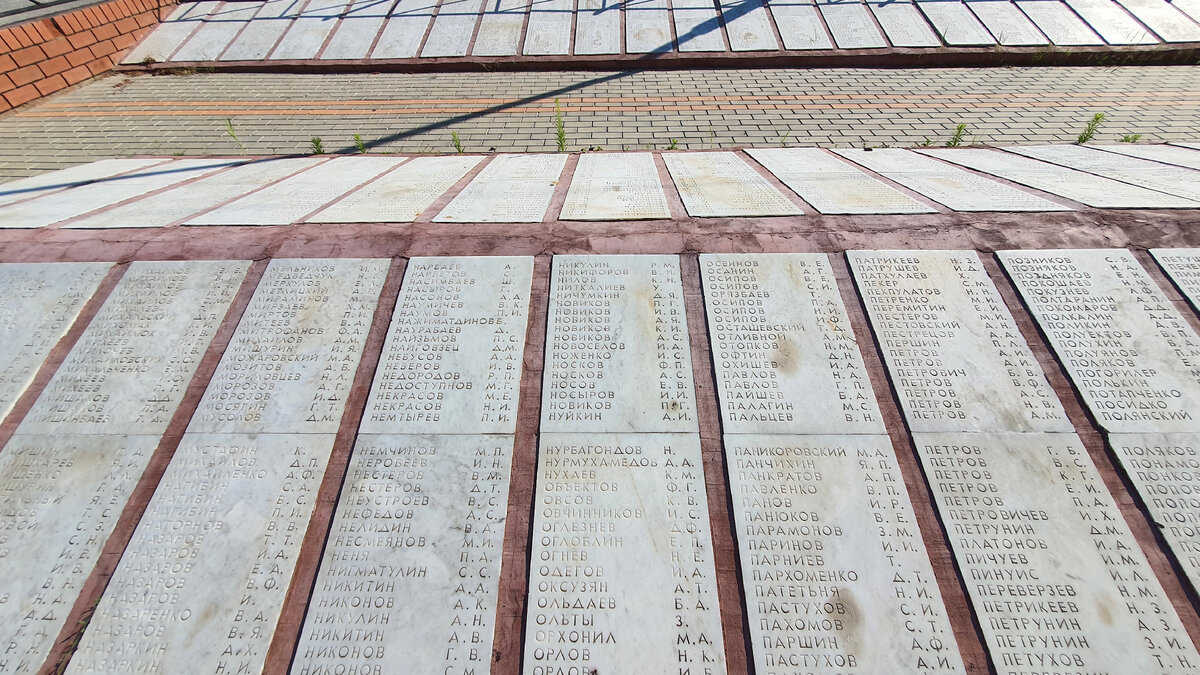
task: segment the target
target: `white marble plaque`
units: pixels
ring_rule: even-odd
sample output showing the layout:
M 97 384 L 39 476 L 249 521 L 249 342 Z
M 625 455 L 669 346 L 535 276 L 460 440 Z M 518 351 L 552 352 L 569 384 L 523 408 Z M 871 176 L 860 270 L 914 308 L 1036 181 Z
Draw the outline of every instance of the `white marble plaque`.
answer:
M 833 49 L 833 44 L 815 7 L 810 0 L 784 0 L 780 2 L 772 2 L 769 6 L 785 48 L 789 50 L 806 50 Z
M 721 28 L 721 22 L 713 3 L 702 0 L 672 0 L 672 11 L 678 49 L 682 52 L 726 51 L 726 45 Z
M 1037 672 L 1186 673 L 1200 668 L 1200 657 L 1080 440 L 1073 434 L 912 434 L 992 658 L 1000 672 Z
M 460 672 L 474 668 L 481 674 L 488 671 L 491 658 L 509 487 L 512 446 L 511 436 L 452 436 L 360 435 L 339 501 L 291 671 L 300 675 L 367 667 L 367 672 Z
M 701 254 L 700 261 L 714 365 L 725 433 L 862 434 L 887 432 L 830 265 L 825 254 Z
M 484 4 L 484 10 L 475 42 L 472 49 L 472 54 L 487 56 L 516 56 L 524 26 L 527 4 L 526 0 L 490 0 Z
M 484 159 L 480 156 L 464 155 L 449 155 L 434 157 L 416 157 L 340 199 L 309 218 L 308 222 L 342 223 L 359 222 L 412 222 L 439 197 L 452 187 Z
M 524 662 L 526 675 L 577 669 L 585 673 L 675 673 L 686 669 L 719 675 L 726 672 L 707 500 L 698 435 L 694 434 L 541 434 L 534 511 Z
M 0 264 L 0 349 L 0 421 L 10 412 L 16 401 L 33 379 L 52 349 L 67 332 L 112 266 L 108 263 L 29 263 L 25 264 Z
M 671 23 L 666 0 L 643 0 L 637 3 L 628 5 L 625 12 L 625 29 L 626 53 L 633 54 L 656 53 L 673 51 L 674 45 L 671 33 Z
M 532 3 L 529 13 L 523 50 L 525 55 L 565 55 L 570 53 L 572 22 L 574 0 L 545 0 Z
M 360 433 L 481 434 L 514 433 L 520 385 L 534 259 L 527 257 L 444 257 L 410 259 L 360 428 Z
M 365 58 L 375 39 L 385 23 L 391 3 L 381 3 L 374 0 L 352 0 L 344 16 L 335 29 L 332 36 L 320 54 L 320 59 L 358 59 Z
M 931 213 L 937 211 L 819 148 L 778 148 L 774 149 L 748 149 L 748 153 L 786 185 L 821 213 L 835 214 Z
M 322 160 L 306 157 L 263 160 L 251 162 L 200 179 L 194 182 L 68 223 L 63 227 L 94 229 L 162 227 L 175 223 L 224 203 L 262 186 L 318 164 Z
M 620 5 L 612 0 L 578 0 L 575 14 L 576 26 L 574 49 L 575 55 L 620 54 L 621 48 Z
M 996 44 L 996 40 L 967 7 L 964 3 L 957 0 L 916 0 L 917 6 L 926 16 L 948 46 L 984 46 Z
M 1198 208 L 1200 204 L 1192 201 L 1088 173 L 1067 168 L 1011 153 L 982 149 L 921 149 L 921 153 L 967 167 L 992 174 L 1023 185 L 1054 194 L 1097 208 Z
M 865 5 L 855 0 L 851 2 L 820 1 L 817 5 L 828 26 L 834 40 L 840 49 L 884 48 L 888 46 L 887 41 L 877 27 Z
M 1106 151 L 1186 168 L 1200 170 L 1200 152 L 1189 148 L 1170 145 L 1141 145 L 1128 143 L 1113 145 L 1102 145 L 1090 146 Z
M 952 209 L 961 211 L 1065 211 L 1069 208 L 1036 196 L 1019 189 L 903 149 L 877 149 L 870 151 L 858 149 L 839 149 L 835 152 Z M 944 155 L 928 153 L 938 157 Z
M 942 43 L 939 37 L 935 34 L 913 2 L 888 0 L 867 3 L 892 44 L 897 47 L 940 47 Z
M 220 207 L 187 220 L 184 225 L 288 225 L 296 222 L 340 196 L 367 182 L 403 162 L 404 158 L 357 156 L 332 159 Z
M 259 8 L 257 3 L 239 3 L 225 2 L 218 9 L 204 18 L 202 26 L 192 34 L 171 57 L 170 61 L 213 61 L 230 43 L 255 15 Z
M 61 189 L 75 187 L 96 181 L 109 179 L 119 174 L 144 168 L 167 161 L 159 158 L 147 159 L 108 159 L 41 174 L 0 184 L 0 205 L 27 199 Z
M 6 649 L 0 657 L 0 670 L 7 672 L 37 672 L 47 657 L 113 529 L 159 441 L 157 435 L 122 436 L 18 435 L 11 438 L 0 455 L 0 525 L 5 533 L 0 538 L 0 624 Z
M 314 59 L 325 41 L 338 23 L 338 19 L 345 9 L 346 0 L 309 0 L 267 58 L 275 60 L 305 60 Z
M 1194 308 L 1200 310 L 1200 249 L 1192 248 L 1183 249 L 1151 249 L 1151 253 L 1173 282 L 1182 292 Z
M 498 155 L 434 218 L 434 222 L 542 222 L 566 162 L 567 154 L 530 154 L 526 155 Z
M 564 220 L 609 220 L 670 219 L 671 215 L 652 153 L 588 153 L 580 156 L 570 184 L 560 217 Z
M 1194 170 L 1076 145 L 1052 145 L 1048 146 L 1013 147 L 1009 151 L 1032 158 L 1113 179 L 1191 200 L 1200 208 L 1200 173 Z
M 1121 7 L 1111 0 L 1063 0 L 1079 15 L 1110 45 L 1157 44 L 1158 40 L 1145 29 Z
M 972 251 L 849 251 L 847 255 L 909 425 L 913 432 L 963 431 L 978 432 L 1069 432 L 1075 430 L 977 254 Z
M 1009 46 L 1029 46 L 1048 45 L 1049 41 L 1017 6 L 1009 0 L 966 0 L 966 4 L 996 39 L 999 44 Z
M 288 29 L 294 19 L 303 8 L 303 3 L 297 0 L 268 0 L 263 3 L 254 18 L 231 43 L 219 57 L 219 61 L 264 60 L 275 45 Z
M 371 57 L 379 59 L 415 57 L 419 49 L 433 15 L 434 10 L 437 4 L 436 0 L 400 0 L 388 18 L 371 53 Z
M 475 28 L 483 2 L 479 0 L 444 0 L 440 3 L 438 12 L 421 51 L 421 57 L 434 57 L 465 56 Z
M 1172 5 L 1177 9 L 1181 11 L 1194 20 L 1200 23 L 1200 0 L 1172 0 Z
M 1195 407 L 1200 398 L 1200 339 L 1132 255 L 1125 249 L 1095 249 L 1091 250 L 1006 251 L 998 254 L 1014 283 L 1102 428 L 1113 433 L 1200 431 L 1200 412 Z
M 221 323 L 250 265 L 244 261 L 192 261 L 184 262 L 133 262 L 17 429 L 20 434 L 160 434 L 165 431 L 194 374 L 199 362 Z
M 1121 5 L 1155 33 L 1164 41 L 1169 43 L 1188 42 L 1200 42 L 1200 25 L 1165 0 L 1117 0 Z
M 189 433 L 241 433 L 336 434 L 390 263 L 387 259 L 273 259 L 262 277 L 188 427 Z
M 209 672 L 219 673 L 261 672 L 332 448 L 333 434 L 185 434 L 99 603 L 68 668 L 68 673 Z
M 1103 41 L 1085 22 L 1060 0 L 1016 0 L 1017 5 L 1055 45 L 1066 46 L 1103 45 Z
M 123 64 L 141 64 L 167 61 L 171 55 L 192 33 L 202 25 L 201 19 L 211 13 L 221 3 L 211 0 L 189 3 L 178 6 L 167 19 L 160 24 L 121 60 Z
M 965 673 L 964 667 L 890 440 L 884 435 L 794 436 L 725 435 L 725 449 L 754 662 L 757 672 L 855 673 Z
M 545 432 L 698 432 L 689 340 L 678 257 L 661 255 L 561 255 L 554 258 L 549 305 L 541 430 Z
M 731 50 L 735 52 L 742 51 L 766 51 L 779 49 L 779 44 L 775 37 L 765 5 L 762 0 L 718 0 L 722 13 Z
M 774 216 L 802 214 L 802 210 L 786 197 L 765 178 L 733 152 L 702 152 L 698 153 L 673 153 L 661 155 L 689 214 L 696 217 Z

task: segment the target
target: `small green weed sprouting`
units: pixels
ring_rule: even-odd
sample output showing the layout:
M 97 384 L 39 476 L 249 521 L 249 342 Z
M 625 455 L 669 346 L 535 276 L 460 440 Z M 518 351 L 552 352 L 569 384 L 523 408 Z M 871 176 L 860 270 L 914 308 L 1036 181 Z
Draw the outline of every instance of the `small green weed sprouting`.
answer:
M 917 147 L 931 147 L 932 145 L 932 141 L 928 138 L 924 138 L 922 143 L 918 144 Z
M 452 131 L 451 135 L 452 139 L 452 144 L 458 154 L 463 154 L 463 148 L 462 143 L 458 134 L 456 131 Z
M 1127 135 L 1123 135 L 1119 142 L 1126 143 L 1135 143 L 1140 140 L 1143 134 L 1131 134 Z
M 326 153 L 321 138 L 314 136 L 310 140 L 312 154 L 319 155 Z
M 367 153 L 367 149 L 362 139 L 361 135 L 357 134 L 353 134 L 353 139 L 358 153 L 363 154 Z
M 562 114 L 559 99 L 555 98 L 555 118 L 556 138 L 557 148 L 559 152 L 564 152 L 566 145 L 566 140 L 565 123 Z
M 957 125 L 953 134 L 946 144 L 947 147 L 956 147 L 960 146 L 966 133 L 967 126 L 964 122 Z
M 232 119 L 227 117 L 225 118 L 226 132 L 235 142 L 241 154 L 245 154 L 245 147 L 238 137 L 233 124 Z
M 1096 113 L 1086 125 L 1084 129 L 1079 135 L 1076 140 L 1077 144 L 1084 144 L 1092 139 L 1105 117 L 1104 113 Z
M 788 140 L 792 131 L 790 129 L 786 132 L 781 135 L 777 129 L 776 134 L 782 147 L 788 147 Z
M 667 148 L 667 150 L 676 150 L 677 148 L 678 143 L 677 139 L 670 139 L 670 143 Z

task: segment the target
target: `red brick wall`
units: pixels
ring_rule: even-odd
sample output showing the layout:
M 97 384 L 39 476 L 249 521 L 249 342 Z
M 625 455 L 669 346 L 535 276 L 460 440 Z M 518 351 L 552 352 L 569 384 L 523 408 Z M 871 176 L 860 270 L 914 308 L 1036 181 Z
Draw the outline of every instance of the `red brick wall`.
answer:
M 108 70 L 173 8 L 176 0 L 112 0 L 61 15 L 6 28 L 0 30 L 0 111 L 7 110 L 62 89 Z

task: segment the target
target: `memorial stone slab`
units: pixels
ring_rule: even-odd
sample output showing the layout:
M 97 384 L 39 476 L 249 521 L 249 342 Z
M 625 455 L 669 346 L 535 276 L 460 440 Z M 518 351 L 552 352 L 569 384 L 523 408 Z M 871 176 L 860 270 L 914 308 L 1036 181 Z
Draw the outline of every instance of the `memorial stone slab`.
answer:
M 523 51 L 527 55 L 565 55 L 570 53 L 572 22 L 574 4 L 573 0 L 546 0 L 542 2 L 534 2 L 530 8 Z
M 1151 253 L 1173 282 L 1182 292 L 1194 308 L 1200 309 L 1200 249 L 1194 248 L 1184 248 L 1182 249 L 1151 249 Z
M 0 454 L 0 525 L 5 533 L 0 544 L 0 621 L 6 646 L 0 665 L 4 672 L 38 672 L 49 654 L 105 544 L 159 442 L 158 435 L 50 435 L 38 436 L 14 435 Z
M 437 5 L 436 0 L 400 0 L 390 14 L 371 53 L 371 58 L 410 58 L 416 56 Z
M 1188 148 L 1171 145 L 1151 145 L 1121 144 L 1119 145 L 1102 145 L 1092 146 L 1105 151 L 1177 166 L 1193 169 L 1200 170 L 1200 152 Z
M 225 61 L 264 60 L 275 45 L 288 29 L 294 18 L 298 16 L 303 8 L 303 3 L 293 0 L 267 0 L 261 6 L 254 18 L 221 54 L 218 60 Z
M 1173 0 L 1172 5 L 1195 21 L 1200 22 L 1200 0 Z
M 210 0 L 179 5 L 164 22 L 160 24 L 122 59 L 122 64 L 137 64 L 149 59 L 159 62 L 167 61 L 173 52 L 197 29 L 201 26 L 201 19 L 211 13 L 221 3 Z
M 1093 30 L 1103 37 L 1105 41 L 1112 45 L 1158 44 L 1158 40 L 1147 31 L 1121 7 L 1111 0 L 1063 0 L 1087 22 Z
M 554 258 L 549 305 L 541 430 L 545 432 L 698 432 L 689 340 L 678 257 L 650 255 L 561 255 Z
M 1009 0 L 966 0 L 966 4 L 996 39 L 999 44 L 1009 46 L 1027 46 L 1048 45 L 1049 41 L 1017 6 Z
M 652 153 L 588 153 L 580 156 L 570 184 L 560 218 L 564 220 L 608 220 L 669 219 L 671 215 Z
M 752 157 L 820 212 L 826 214 L 931 213 L 937 211 L 818 148 L 747 149 Z
M 27 263 L 23 264 L 0 264 L 0 319 L 0 421 L 10 412 L 16 401 L 33 379 L 52 349 L 67 332 L 112 266 L 108 263 Z
M 1200 417 L 1194 403 L 1200 400 L 1200 339 L 1132 255 L 1125 249 L 1008 251 L 997 254 L 1101 427 L 1112 433 L 1166 432 L 1200 432 Z
M 838 47 L 844 49 L 883 48 L 887 47 L 887 41 L 877 27 L 865 5 L 856 0 L 849 2 L 840 2 L 821 0 L 817 5 Z
M 37 175 L 0 184 L 0 205 L 6 204 L 27 199 L 58 190 L 75 187 L 93 182 L 111 178 L 120 174 L 164 163 L 160 157 L 149 159 L 108 159 L 75 166 L 69 168 Z
M 305 157 L 256 161 L 234 167 L 169 190 L 68 223 L 63 228 L 94 229 L 163 227 L 218 206 L 245 193 L 320 163 L 321 159 Z
M 799 215 L 803 211 L 734 152 L 664 153 L 663 158 L 689 214 L 694 217 L 770 216 Z
M 224 318 L 250 264 L 243 261 L 188 261 L 184 262 L 133 262 L 17 429 L 19 434 L 136 434 L 159 435 L 165 431 L 205 351 Z
M 792 1 L 770 2 L 770 10 L 774 19 L 785 49 L 798 50 L 833 49 L 833 44 L 817 10 L 810 0 L 798 0 Z
M 380 3 L 375 0 L 357 0 L 350 4 L 343 19 L 339 23 L 320 55 L 320 59 L 357 59 L 366 58 L 369 50 L 385 23 L 391 3 Z
M 542 222 L 568 157 L 564 154 L 531 154 L 527 155 L 498 155 L 434 218 L 434 222 Z
M 769 433 L 818 434 L 827 433 L 886 434 L 882 417 L 828 259 L 824 254 L 708 254 L 700 256 L 703 285 L 724 431 L 728 433 Z
M 700 0 L 672 0 L 672 11 L 679 52 L 726 51 L 725 40 L 722 35 L 721 22 L 714 4 L 710 1 Z
M 117 179 L 95 182 L 30 200 L 0 207 L 0 228 L 34 228 L 43 227 L 164 188 L 236 165 L 241 161 L 210 159 L 184 159 L 156 165 L 125 174 Z
M 376 157 L 342 157 L 327 161 L 220 207 L 187 220 L 184 225 L 288 225 L 296 222 L 340 196 L 403 162 L 404 158 Z
M 534 260 L 528 257 L 441 257 L 410 260 L 360 428 L 360 433 L 473 434 L 514 434 Z
M 940 39 L 928 24 L 913 2 L 900 2 L 889 0 L 867 3 L 892 44 L 897 47 L 940 47 L 942 43 Z
M 718 0 L 730 45 L 731 51 L 758 51 L 779 50 L 779 44 L 775 36 L 764 2 L 760 0 Z
M 1152 190 L 1022 156 L 1012 153 L 981 149 L 921 149 L 921 154 L 998 176 L 1017 183 L 1060 196 L 1097 208 L 1198 208 L 1199 203 Z
M 1167 165 L 1157 162 L 1075 145 L 1052 145 L 1048 146 L 1032 146 L 1027 148 L 1013 147 L 1009 151 L 1032 158 L 1124 182 L 1195 201 L 1200 206 L 1200 172 L 1185 168 Z
M 337 20 L 345 10 L 347 0 L 309 0 L 267 58 L 275 60 L 305 60 L 315 58 L 326 39 L 337 25 Z
M 583 672 L 620 673 L 673 673 L 688 667 L 717 675 L 726 673 L 709 517 L 698 434 L 541 434 L 536 483 L 524 672 L 530 675 L 576 667 Z
M 996 44 L 996 40 L 967 7 L 964 3 L 956 0 L 916 0 L 917 6 L 926 16 L 948 46 L 984 46 Z
M 472 49 L 472 54 L 486 56 L 516 56 L 524 27 L 527 5 L 526 0 L 494 0 L 485 3 L 478 33 Z
M 621 41 L 620 5 L 610 0 L 577 0 L 576 25 L 574 53 L 578 55 L 617 54 L 621 53 Z
M 1074 429 L 999 293 L 974 251 L 849 251 L 847 255 L 904 413 L 913 432 L 959 431 L 982 432 L 1070 432 Z
M 389 260 L 339 259 L 271 260 L 226 349 L 188 428 L 189 433 L 233 433 L 332 434 L 337 432 L 389 264 Z
M 465 56 L 475 28 L 483 2 L 482 0 L 443 0 L 439 6 L 439 10 L 421 51 L 421 57 L 434 57 Z
M 860 672 L 965 673 L 964 667 L 889 437 L 885 435 L 794 436 L 726 434 L 725 445 L 753 657 L 757 672 L 800 672 L 823 673 Z
M 902 149 L 876 149 L 872 151 L 857 149 L 842 149 L 835 152 L 931 199 L 957 211 L 1062 211 L 1070 209 L 1018 189 Z M 928 153 L 938 158 L 943 155 Z
M 1176 146 L 1194 149 L 1200 150 L 1200 142 L 1172 142 L 1171 145 Z
M 486 673 L 491 661 L 508 496 L 512 448 L 512 436 L 458 436 L 362 435 L 358 440 L 341 495 L 292 668 L 293 673 L 322 673 L 357 667 L 380 668 L 366 672 L 459 672 L 473 668 Z
M 638 3 L 627 5 L 625 13 L 625 29 L 626 53 L 656 53 L 673 51 L 674 44 L 671 32 L 671 21 L 666 0 L 644 0 Z
M 483 157 L 475 155 L 452 155 L 446 156 L 414 158 L 340 199 L 311 217 L 307 222 L 326 223 L 381 222 L 412 222 L 439 197 L 482 161 Z
M 1073 434 L 912 434 L 991 656 L 1001 673 L 1049 669 L 1053 672 L 1172 673 L 1194 672 L 1200 665 L 1200 657 L 1080 440 Z
M 171 57 L 171 61 L 213 61 L 232 41 L 254 16 L 260 8 L 255 4 L 243 4 L 226 2 L 204 18 L 202 26 L 192 34 Z
M 261 672 L 334 441 L 332 434 L 189 434 L 184 436 L 99 603 L 68 668 L 68 673 L 160 672 Z
M 1171 4 L 1160 0 L 1117 0 L 1121 5 L 1155 33 L 1164 41 L 1169 43 L 1186 42 L 1200 42 L 1200 26 L 1190 18 Z
M 1016 0 L 1017 5 L 1055 45 L 1064 46 L 1104 45 L 1104 41 L 1077 15 L 1069 7 L 1059 0 Z

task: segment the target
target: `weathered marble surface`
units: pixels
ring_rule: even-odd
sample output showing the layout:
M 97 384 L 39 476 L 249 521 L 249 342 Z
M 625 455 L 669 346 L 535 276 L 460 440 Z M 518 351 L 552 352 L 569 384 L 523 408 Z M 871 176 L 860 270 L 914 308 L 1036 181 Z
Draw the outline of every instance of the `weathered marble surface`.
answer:
M 840 214 L 932 213 L 936 210 L 862 171 L 856 167 L 818 148 L 779 148 L 775 149 L 751 149 L 746 152 L 821 213 Z
M 669 153 L 662 156 L 689 214 L 694 217 L 740 217 L 798 215 L 803 212 L 767 180 L 733 152 L 704 152 L 700 153 Z
M 1190 169 L 1077 145 L 1045 145 L 1047 146 L 1015 147 L 1008 151 L 1029 157 L 1079 170 L 1191 200 L 1200 203 L 1200 172 Z
M 543 155 L 498 155 L 434 218 L 434 222 L 540 222 L 544 217 L 567 159 L 565 154 Z
M 0 205 L 26 199 L 50 192 L 108 178 L 129 171 L 134 171 L 164 162 L 163 158 L 124 158 L 101 160 L 16 180 L 0 184 Z
M 589 153 L 580 156 L 572 177 L 560 217 L 564 220 L 606 220 L 669 219 L 671 215 L 652 153 L 611 153 L 595 154 Z
M 1171 280 L 1182 292 L 1194 308 L 1200 309 L 1200 248 L 1181 248 L 1177 249 L 1151 249 L 1150 252 Z
M 330 223 L 381 222 L 411 222 L 483 160 L 483 156 L 473 155 L 438 157 L 416 157 L 328 206 L 310 218 L 309 222 Z

